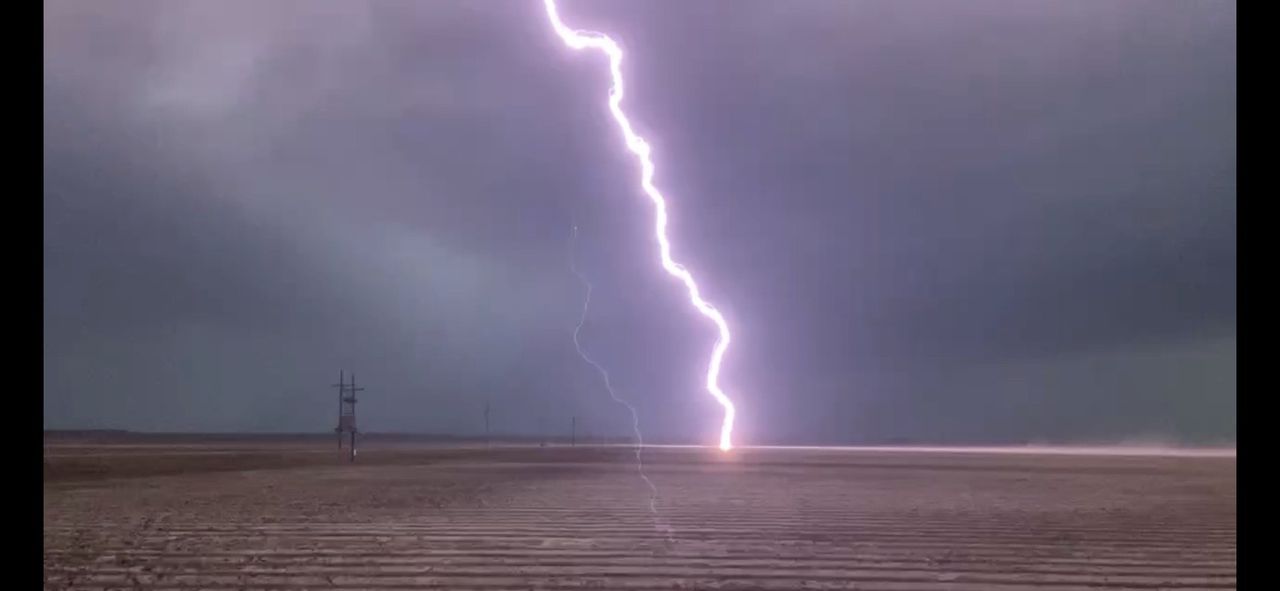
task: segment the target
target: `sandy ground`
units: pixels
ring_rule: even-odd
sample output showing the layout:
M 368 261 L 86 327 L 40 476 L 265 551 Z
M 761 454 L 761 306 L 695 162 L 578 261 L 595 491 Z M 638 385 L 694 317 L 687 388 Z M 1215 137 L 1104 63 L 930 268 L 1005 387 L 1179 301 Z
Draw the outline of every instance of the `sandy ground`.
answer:
M 44 563 L 45 589 L 431 589 L 922 589 L 993 590 L 1044 587 L 1061 590 L 1236 588 L 1236 458 L 1109 454 L 1019 453 L 845 449 L 741 449 L 726 455 L 709 449 L 662 448 L 645 451 L 645 470 L 660 490 L 654 518 L 647 493 L 628 448 L 369 446 L 353 466 L 340 457 L 333 442 L 45 444 Z

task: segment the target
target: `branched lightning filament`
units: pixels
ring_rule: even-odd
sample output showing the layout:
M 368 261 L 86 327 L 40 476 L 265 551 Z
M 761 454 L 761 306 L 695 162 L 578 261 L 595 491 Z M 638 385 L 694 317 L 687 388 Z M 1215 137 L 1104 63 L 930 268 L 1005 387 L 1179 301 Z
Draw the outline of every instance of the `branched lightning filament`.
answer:
M 657 529 L 666 533 L 669 539 L 674 530 L 670 527 L 660 524 L 656 505 L 659 493 L 656 486 L 645 473 L 642 454 L 644 444 L 639 425 L 638 413 L 634 407 L 617 394 L 611 382 L 609 372 L 585 352 L 580 341 L 580 334 L 587 319 L 593 290 L 593 286 L 577 268 L 575 260 L 577 233 L 577 225 L 572 227 L 572 240 L 570 260 L 570 269 L 586 289 L 580 318 L 573 333 L 573 342 L 580 357 L 595 369 L 600 376 L 608 393 L 613 400 L 627 409 L 630 413 L 635 443 L 634 447 L 638 473 L 650 490 L 649 507 Z

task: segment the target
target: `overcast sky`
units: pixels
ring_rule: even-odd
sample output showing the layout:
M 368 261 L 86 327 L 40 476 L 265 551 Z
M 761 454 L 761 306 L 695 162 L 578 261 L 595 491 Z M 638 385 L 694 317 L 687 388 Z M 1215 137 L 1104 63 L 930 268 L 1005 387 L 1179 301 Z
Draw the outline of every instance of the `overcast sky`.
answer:
M 637 188 L 638 173 L 605 109 L 607 76 L 602 56 L 565 49 L 536 1 L 48 1 L 44 5 L 44 407 L 46 428 L 320 432 L 333 429 L 337 372 L 354 371 L 365 390 L 359 410 L 362 430 L 478 433 L 487 400 L 498 432 L 567 432 L 572 414 L 591 432 L 626 434 L 627 417 L 574 352 L 571 337 L 585 292 L 569 268 L 571 255 L 596 287 L 582 342 L 609 369 L 652 440 L 714 442 L 721 410 L 699 386 L 715 330 L 689 309 L 682 287 L 657 266 L 651 207 Z M 675 256 L 692 270 L 736 332 L 722 378 L 740 408 L 738 441 L 811 443 L 911 439 L 945 442 L 1173 440 L 1232 443 L 1236 417 L 1236 19 L 1234 2 L 1205 0 L 1051 1 L 844 0 L 639 2 L 563 0 L 562 15 L 571 26 L 607 31 L 626 47 L 627 109 L 656 152 L 657 182 L 669 196 Z

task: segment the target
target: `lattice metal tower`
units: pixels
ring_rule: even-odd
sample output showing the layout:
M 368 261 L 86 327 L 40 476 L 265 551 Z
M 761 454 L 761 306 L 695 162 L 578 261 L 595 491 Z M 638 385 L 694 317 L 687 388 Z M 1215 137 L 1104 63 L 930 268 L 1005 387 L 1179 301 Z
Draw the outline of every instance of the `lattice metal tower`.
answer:
M 356 407 L 357 399 L 356 394 L 364 389 L 356 386 L 355 376 L 353 372 L 350 385 L 345 383 L 345 372 L 341 370 L 339 383 L 332 386 L 338 389 L 338 425 L 335 430 L 338 435 L 339 450 L 342 448 L 343 434 L 350 434 L 350 461 L 354 461 L 356 456 L 356 446 L 358 429 L 356 423 Z

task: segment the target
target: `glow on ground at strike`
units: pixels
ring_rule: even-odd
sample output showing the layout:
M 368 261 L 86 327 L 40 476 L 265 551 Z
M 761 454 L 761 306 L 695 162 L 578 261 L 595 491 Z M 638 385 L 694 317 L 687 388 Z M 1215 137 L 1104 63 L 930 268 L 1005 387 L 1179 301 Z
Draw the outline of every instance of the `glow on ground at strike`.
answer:
M 718 327 L 719 337 L 712 352 L 706 376 L 706 389 L 724 409 L 719 444 L 721 450 L 728 451 L 732 446 L 731 438 L 735 417 L 735 406 L 718 384 L 722 360 L 730 341 L 729 327 L 720 312 L 701 297 L 699 288 L 689 270 L 672 260 L 670 243 L 666 233 L 668 218 L 666 200 L 653 183 L 655 168 L 650 156 L 650 146 L 633 128 L 621 105 L 624 94 L 624 82 L 621 70 L 622 49 L 615 41 L 603 33 L 571 29 L 561 20 L 554 0 L 543 0 L 551 24 L 557 34 L 567 46 L 575 50 L 592 49 L 603 52 L 609 59 L 612 82 L 609 92 L 609 110 L 624 136 L 626 146 L 637 158 L 641 166 L 640 187 L 653 203 L 656 215 L 655 232 L 659 244 L 661 264 L 665 271 L 682 282 L 687 289 L 691 304 Z

